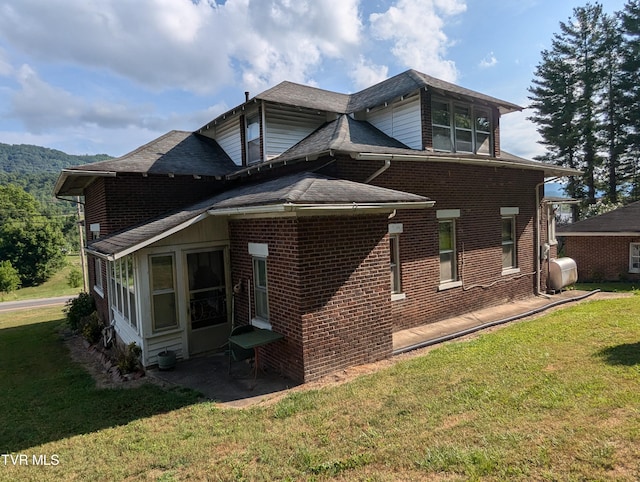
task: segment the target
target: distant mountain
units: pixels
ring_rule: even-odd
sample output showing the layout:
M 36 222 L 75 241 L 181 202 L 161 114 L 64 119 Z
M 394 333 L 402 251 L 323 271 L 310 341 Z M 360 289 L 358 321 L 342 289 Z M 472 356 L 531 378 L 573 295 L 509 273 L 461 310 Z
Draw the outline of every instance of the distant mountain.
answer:
M 49 173 L 57 175 L 62 169 L 109 159 L 113 157 L 105 154 L 93 155 L 70 155 L 58 150 L 32 145 L 12 145 L 0 143 L 0 173 L 14 174 L 31 173 Z
M 0 143 L 0 185 L 13 184 L 18 185 L 36 198 L 50 215 L 67 214 L 74 212 L 73 204 L 56 200 L 53 195 L 53 188 L 61 170 L 70 167 L 92 163 L 113 158 L 105 154 L 95 155 L 70 155 L 58 150 L 32 145 L 11 145 Z

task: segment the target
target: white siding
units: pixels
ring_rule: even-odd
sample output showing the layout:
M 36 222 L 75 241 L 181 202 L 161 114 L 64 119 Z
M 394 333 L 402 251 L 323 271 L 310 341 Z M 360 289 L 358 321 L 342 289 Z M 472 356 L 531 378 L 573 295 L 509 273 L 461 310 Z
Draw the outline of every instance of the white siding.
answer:
M 303 139 L 315 130 L 326 121 L 326 115 L 323 113 L 317 113 L 309 111 L 300 111 L 294 108 L 279 106 L 273 106 L 267 105 L 265 115 L 265 150 L 267 159 L 273 158 L 281 154 Z
M 241 166 L 242 164 L 242 151 L 240 125 L 240 117 L 235 117 L 225 122 L 216 126 L 214 138 L 236 165 Z
M 386 134 L 405 144 L 412 149 L 422 150 L 422 133 L 419 96 L 415 96 L 407 100 L 396 102 L 388 106 L 370 111 L 366 116 L 366 120 Z

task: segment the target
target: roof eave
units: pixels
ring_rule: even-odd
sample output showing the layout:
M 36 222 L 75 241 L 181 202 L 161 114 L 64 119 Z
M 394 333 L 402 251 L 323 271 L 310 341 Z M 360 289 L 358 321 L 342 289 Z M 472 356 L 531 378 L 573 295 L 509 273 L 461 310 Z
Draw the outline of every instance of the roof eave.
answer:
M 495 167 L 502 167 L 516 169 L 528 169 L 542 171 L 544 172 L 545 177 L 562 177 L 579 175 L 583 172 L 573 169 L 565 168 L 540 164 L 540 166 L 529 164 L 521 164 L 496 158 L 470 158 L 447 156 L 438 156 L 427 154 L 395 154 L 373 153 L 360 152 L 351 154 L 353 158 L 359 160 L 401 160 L 406 161 L 456 163 L 470 165 L 477 165 Z
M 413 202 L 394 202 L 372 203 L 333 203 L 329 204 L 315 203 L 300 204 L 290 203 L 286 203 L 251 206 L 244 206 L 216 209 L 211 209 L 207 212 L 213 216 L 253 215 L 270 214 L 284 214 L 288 213 L 301 214 L 325 214 L 330 212 L 341 213 L 368 212 L 382 211 L 386 212 L 390 212 L 401 209 L 421 209 L 430 208 L 435 205 L 435 201 L 417 201 Z
M 89 185 L 95 178 L 102 177 L 116 177 L 116 172 L 110 171 L 95 171 L 85 170 L 63 169 L 60 174 L 57 180 L 53 191 L 55 196 L 76 195 L 81 195 L 83 194 L 71 193 L 60 193 L 60 192 L 67 180 L 71 177 L 88 177 L 86 184 L 85 182 L 85 187 Z

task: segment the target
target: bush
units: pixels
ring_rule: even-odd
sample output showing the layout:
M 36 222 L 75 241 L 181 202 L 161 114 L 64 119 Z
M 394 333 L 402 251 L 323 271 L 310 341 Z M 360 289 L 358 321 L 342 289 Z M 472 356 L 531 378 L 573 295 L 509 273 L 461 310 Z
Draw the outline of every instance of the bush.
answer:
M 0 264 L 0 292 L 8 293 L 15 290 L 19 288 L 21 283 L 19 275 L 16 269 L 15 269 L 10 261 L 2 261 Z
M 80 270 L 74 267 L 70 271 L 67 276 L 67 285 L 72 288 L 77 288 L 81 286 L 82 282 L 82 274 Z
M 142 352 L 141 348 L 134 342 L 131 342 L 123 348 L 120 348 L 118 356 L 118 367 L 123 374 L 130 373 L 138 370 L 139 366 L 139 358 Z
M 67 323 L 72 330 L 78 330 L 81 326 L 81 322 L 84 317 L 88 317 L 96 310 L 94 298 L 89 294 L 84 292 L 79 294 L 76 298 L 72 299 L 67 302 L 64 310 Z
M 104 325 L 98 315 L 97 311 L 93 311 L 91 314 L 82 318 L 80 323 L 80 327 L 83 337 L 91 344 L 95 344 L 99 342 L 102 336 L 102 330 Z

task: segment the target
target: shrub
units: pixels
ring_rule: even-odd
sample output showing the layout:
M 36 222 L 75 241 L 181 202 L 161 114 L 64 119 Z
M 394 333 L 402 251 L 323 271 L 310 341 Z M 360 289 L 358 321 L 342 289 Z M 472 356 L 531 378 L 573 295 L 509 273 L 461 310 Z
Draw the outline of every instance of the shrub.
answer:
M 19 274 L 10 261 L 0 261 L 0 292 L 4 292 L 8 293 L 15 290 L 19 288 L 21 284 Z
M 81 286 L 82 282 L 82 274 L 80 270 L 74 267 L 68 274 L 67 277 L 67 285 L 72 288 L 77 288 Z
M 139 369 L 139 358 L 142 352 L 141 348 L 134 342 L 131 342 L 123 348 L 121 347 L 119 351 L 118 358 L 118 367 L 123 374 L 133 372 Z
M 102 321 L 99 317 L 97 311 L 93 311 L 91 314 L 82 318 L 80 323 L 80 327 L 83 337 L 91 344 L 95 344 L 99 342 L 102 336 L 103 325 Z
M 88 316 L 96 310 L 94 298 L 90 294 L 83 292 L 78 295 L 78 297 L 72 299 L 67 302 L 64 310 L 67 323 L 73 331 L 79 330 L 82 319 Z

